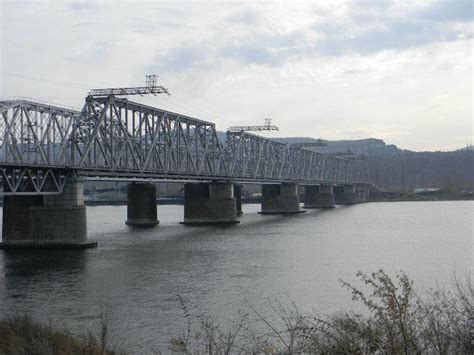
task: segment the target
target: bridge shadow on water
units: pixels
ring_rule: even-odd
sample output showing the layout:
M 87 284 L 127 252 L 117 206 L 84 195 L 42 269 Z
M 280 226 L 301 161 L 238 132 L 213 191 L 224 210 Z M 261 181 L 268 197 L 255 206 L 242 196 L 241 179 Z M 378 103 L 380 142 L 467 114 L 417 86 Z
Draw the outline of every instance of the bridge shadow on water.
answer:
M 13 273 L 17 276 L 21 277 L 28 276 L 33 276 L 37 273 L 60 271 L 67 270 L 71 273 L 78 272 L 82 272 L 87 262 L 89 250 L 82 249 L 74 250 L 23 250 L 19 249 L 15 250 L 7 250 L 2 250 L 3 254 L 2 261 L 4 273 L 7 274 Z
M 351 206 L 337 206 L 336 208 L 330 209 L 303 209 L 305 213 L 286 214 L 274 215 L 265 215 L 259 214 L 254 212 L 246 213 L 241 217 L 241 223 L 234 227 L 245 229 L 249 229 L 261 226 L 270 225 L 277 223 L 280 225 L 284 224 L 285 225 L 295 223 L 299 221 L 317 218 L 324 215 L 329 214 L 335 214 Z
M 50 288 L 60 280 L 74 280 L 77 284 L 84 276 L 91 253 L 97 252 L 92 250 L 20 250 L 2 250 L 0 253 L 0 282 L 3 286 L 3 296 L 8 298 L 19 299 L 26 299 L 31 296 L 32 290 L 39 289 L 45 287 L 45 279 L 50 281 L 48 288 Z
M 166 239 L 179 239 L 188 240 L 188 238 L 204 238 L 210 235 L 222 234 L 235 236 L 241 234 L 245 231 L 253 229 L 262 229 L 267 225 L 270 227 L 293 224 L 299 221 L 317 218 L 329 214 L 337 214 L 354 206 L 338 206 L 333 209 L 305 209 L 306 213 L 287 214 L 275 215 L 264 215 L 260 214 L 255 211 L 245 212 L 240 218 L 240 223 L 234 224 L 227 224 L 205 225 L 200 226 L 192 225 L 184 225 L 179 222 L 166 223 L 158 225 L 153 228 L 129 227 L 119 233 L 127 234 L 127 240 L 134 241 L 136 237 L 145 236 L 149 236 L 153 239 L 163 241 L 163 237 Z M 159 237 L 154 238 L 150 236 Z

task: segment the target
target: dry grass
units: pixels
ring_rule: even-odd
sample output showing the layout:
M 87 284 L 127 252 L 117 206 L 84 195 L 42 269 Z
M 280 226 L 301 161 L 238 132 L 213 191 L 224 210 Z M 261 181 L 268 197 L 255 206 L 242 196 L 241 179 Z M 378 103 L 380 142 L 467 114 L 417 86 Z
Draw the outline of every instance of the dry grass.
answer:
M 71 354 L 108 355 L 123 354 L 123 352 L 118 352 L 107 344 L 107 324 L 102 322 L 99 336 L 97 337 L 90 333 L 85 336 L 80 337 L 73 335 L 68 329 L 62 330 L 55 329 L 51 324 L 46 325 L 41 324 L 26 316 L 13 316 L 0 321 L 0 355 L 46 354 Z

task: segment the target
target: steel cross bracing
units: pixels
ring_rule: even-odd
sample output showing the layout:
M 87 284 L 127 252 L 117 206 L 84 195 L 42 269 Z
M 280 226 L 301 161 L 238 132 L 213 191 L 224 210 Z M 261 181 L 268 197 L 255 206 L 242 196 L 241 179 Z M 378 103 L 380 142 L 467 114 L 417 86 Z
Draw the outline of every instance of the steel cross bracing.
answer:
M 72 163 L 78 169 L 96 171 L 101 174 L 133 177 L 138 175 L 175 178 L 184 177 L 188 178 L 221 177 L 226 176 L 225 166 L 214 124 L 121 99 L 113 97 L 101 98 L 87 98 L 85 110 L 74 133 L 74 144 L 76 155 Z
M 284 182 L 307 183 L 330 182 L 337 183 L 351 181 L 350 161 L 321 154 L 307 149 L 291 149 L 288 145 L 245 132 L 229 132 L 225 144 L 219 142 L 215 124 L 111 96 L 103 97 L 88 96 L 82 112 L 25 100 L 0 101 L 0 176 L 4 194 L 61 193 L 68 176 L 75 175 L 104 178 L 202 180 L 220 180 L 242 182 Z
M 349 182 L 351 178 L 350 162 L 348 161 L 301 148 L 296 149 L 284 143 L 245 132 L 227 132 L 227 139 L 224 151 L 226 156 L 225 161 L 229 163 L 229 175 L 235 179 L 256 180 L 266 180 L 309 183 L 314 182 Z
M 59 107 L 37 102 L 22 100 L 0 101 L 0 173 L 1 187 L 4 195 L 15 194 L 56 194 L 62 192 L 64 186 L 67 179 L 73 172 L 65 167 L 69 163 L 65 158 L 61 160 L 62 155 L 60 149 L 70 136 L 73 130 L 74 122 L 79 119 L 80 113 L 72 109 Z
M 106 97 L 110 95 L 133 95 L 160 94 L 164 93 L 169 95 L 168 90 L 162 86 L 147 86 L 145 87 L 118 88 L 94 89 L 89 92 L 89 96 L 97 96 Z

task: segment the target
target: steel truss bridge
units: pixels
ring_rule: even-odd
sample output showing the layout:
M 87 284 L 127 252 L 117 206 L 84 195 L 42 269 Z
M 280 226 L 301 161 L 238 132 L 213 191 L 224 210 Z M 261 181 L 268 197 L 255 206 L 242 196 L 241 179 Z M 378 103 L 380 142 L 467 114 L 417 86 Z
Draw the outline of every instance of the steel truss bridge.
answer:
M 88 95 L 82 111 L 24 99 L 0 100 L 0 176 L 3 194 L 60 194 L 70 176 L 84 176 L 90 178 L 140 180 L 223 181 L 258 183 L 295 183 L 308 185 L 322 183 L 348 183 L 352 181 L 350 161 L 333 156 L 321 154 L 298 145 L 292 146 L 243 131 L 237 132 L 228 131 L 226 143 L 219 142 L 215 124 L 113 96 Z

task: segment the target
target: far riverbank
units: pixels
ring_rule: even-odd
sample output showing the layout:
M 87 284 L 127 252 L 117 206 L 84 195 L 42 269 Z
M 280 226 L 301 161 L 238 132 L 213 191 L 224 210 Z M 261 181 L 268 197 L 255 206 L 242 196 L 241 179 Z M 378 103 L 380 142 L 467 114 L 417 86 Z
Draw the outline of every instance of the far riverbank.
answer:
M 450 194 L 419 195 L 404 195 L 397 193 L 386 193 L 374 196 L 371 196 L 367 202 L 396 202 L 437 201 L 470 201 L 474 200 L 474 195 Z M 93 206 L 105 206 L 109 205 L 114 206 L 127 205 L 127 199 L 113 200 L 112 199 L 106 200 L 96 200 L 86 200 L 86 205 Z M 184 198 L 157 198 L 157 205 L 184 205 Z M 261 204 L 261 198 L 259 195 L 242 198 L 242 204 Z M 301 196 L 301 201 L 304 201 L 304 196 Z

